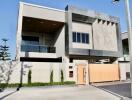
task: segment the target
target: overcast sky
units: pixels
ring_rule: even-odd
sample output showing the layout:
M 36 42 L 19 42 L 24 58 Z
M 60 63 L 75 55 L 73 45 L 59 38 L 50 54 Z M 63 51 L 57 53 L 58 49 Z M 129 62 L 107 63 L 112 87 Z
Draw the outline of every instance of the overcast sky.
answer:
M 116 16 L 120 18 L 121 28 L 121 30 L 122 32 L 127 31 L 126 19 L 125 14 L 124 0 L 119 0 L 121 1 L 117 4 L 113 4 L 112 1 L 113 0 L 0 0 L 0 39 L 3 38 L 7 38 L 9 39 L 9 43 L 8 44 L 10 47 L 10 51 L 12 58 L 13 59 L 14 59 L 16 50 L 16 39 L 17 23 L 19 8 L 19 2 L 21 1 L 29 3 L 37 4 L 38 5 L 51 7 L 64 10 L 67 4 L 68 5 L 73 5 L 78 7 L 83 8 L 94 10 L 101 12 L 106 13 L 110 15 Z M 131 7 L 131 12 L 132 14 L 132 4 Z M 132 0 L 130 0 L 130 5 L 132 2 Z M 1 40 L 0 43 L 1 45 Z

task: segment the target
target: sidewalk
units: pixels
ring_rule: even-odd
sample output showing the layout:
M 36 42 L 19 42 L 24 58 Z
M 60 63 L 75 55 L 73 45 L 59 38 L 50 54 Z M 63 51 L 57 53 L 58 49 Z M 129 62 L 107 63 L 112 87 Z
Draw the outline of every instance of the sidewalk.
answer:
M 19 91 L 15 92 L 15 89 L 7 89 L 5 92 L 1 93 L 0 94 L 0 98 L 4 97 L 4 98 L 0 100 L 123 100 L 122 98 L 114 95 L 110 93 L 106 92 L 105 91 L 92 86 L 65 86 L 63 87 L 51 87 L 47 88 L 43 87 L 34 87 L 30 88 L 26 87 L 23 88 Z
M 113 85 L 119 84 L 130 83 L 130 80 L 127 80 L 123 81 L 115 81 L 109 82 L 97 83 L 92 83 L 92 85 L 96 86 L 100 86 Z

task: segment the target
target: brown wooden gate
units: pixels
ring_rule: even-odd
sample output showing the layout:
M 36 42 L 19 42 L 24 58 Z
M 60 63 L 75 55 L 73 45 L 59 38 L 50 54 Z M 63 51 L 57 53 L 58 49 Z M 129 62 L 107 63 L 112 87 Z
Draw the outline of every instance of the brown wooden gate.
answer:
M 119 75 L 120 77 L 119 72 L 119 68 L 118 64 L 89 64 L 89 76 L 90 80 L 89 78 L 90 82 L 101 82 L 110 81 L 114 81 L 119 80 Z

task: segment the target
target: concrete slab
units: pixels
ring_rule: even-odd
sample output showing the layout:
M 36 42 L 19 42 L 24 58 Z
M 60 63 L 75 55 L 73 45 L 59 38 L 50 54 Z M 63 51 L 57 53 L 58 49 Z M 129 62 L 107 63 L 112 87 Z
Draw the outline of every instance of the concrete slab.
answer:
M 103 90 L 96 88 L 92 86 L 65 86 L 61 87 L 38 87 L 26 88 L 22 88 L 20 91 L 16 92 L 12 92 L 16 90 L 12 90 L 14 89 L 8 91 L 8 90 L 4 91 L 6 92 L 0 93 L 0 98 L 1 98 L 3 99 L 0 99 L 1 100 L 123 100 L 120 97 L 113 95 L 110 93 L 106 92 Z M 12 94 L 9 93 L 11 92 Z M 2 98 L 3 96 L 4 98 Z M 11 95 L 8 95 L 9 94 Z M 5 94 L 5 97 L 4 96 Z

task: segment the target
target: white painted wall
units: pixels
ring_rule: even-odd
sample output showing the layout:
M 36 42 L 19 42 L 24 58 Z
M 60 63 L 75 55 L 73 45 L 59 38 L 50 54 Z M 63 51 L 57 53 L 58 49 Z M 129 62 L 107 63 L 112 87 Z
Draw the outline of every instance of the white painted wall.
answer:
M 89 35 L 89 44 L 77 43 L 72 43 L 73 48 L 77 48 L 88 49 L 92 49 L 92 26 L 89 24 L 76 22 L 72 22 L 72 31 L 74 32 L 78 32 L 82 33 L 80 32 L 84 33 L 88 33 Z
M 120 76 L 121 80 L 126 80 L 126 72 L 130 72 L 130 63 L 128 62 L 119 62 L 120 72 Z
M 54 53 L 43 53 L 35 52 L 31 52 L 25 53 L 27 52 L 21 52 L 21 57 L 28 57 L 41 58 L 57 58 L 56 54 Z
M 12 75 L 11 75 L 9 83 L 20 83 L 21 72 L 21 68 L 22 64 L 23 63 L 19 62 L 16 67 L 14 67 Z M 27 77 L 28 74 L 28 70 L 30 70 L 28 68 L 24 68 L 24 65 L 23 67 L 23 83 L 27 83 L 28 78 L 27 80 L 28 75 Z
M 50 76 L 52 69 L 53 71 L 53 81 L 55 82 L 59 82 L 61 81 L 60 77 L 61 79 L 61 69 L 63 69 L 62 67 L 62 63 L 56 63 L 40 62 L 24 62 L 23 65 L 23 72 L 24 70 L 23 79 L 23 83 L 27 83 L 28 79 L 28 74 L 29 68 L 25 67 L 25 65 L 29 65 L 33 67 L 30 68 L 32 72 L 32 82 L 44 82 L 42 83 L 50 82 Z M 10 83 L 20 83 L 20 77 L 21 67 L 21 63 L 19 63 L 14 69 L 13 74 L 12 72 Z

